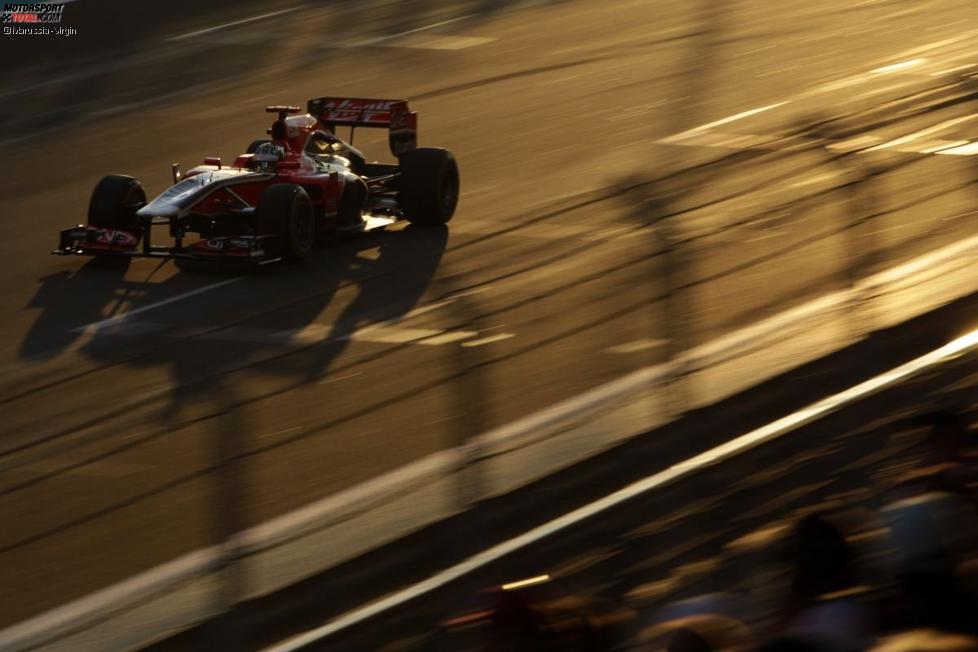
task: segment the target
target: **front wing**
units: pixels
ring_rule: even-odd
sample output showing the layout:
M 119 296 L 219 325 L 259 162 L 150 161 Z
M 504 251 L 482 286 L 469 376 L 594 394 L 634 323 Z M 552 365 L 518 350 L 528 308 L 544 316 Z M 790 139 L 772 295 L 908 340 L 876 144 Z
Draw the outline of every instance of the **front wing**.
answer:
M 149 227 L 136 231 L 131 231 L 86 225 L 80 225 L 60 231 L 59 246 L 51 252 L 56 255 L 112 256 L 219 261 L 260 264 L 275 262 L 281 259 L 277 254 L 276 237 L 269 235 L 249 235 L 225 236 L 199 240 L 185 245 L 179 237 L 173 245 L 153 245 L 150 240 Z

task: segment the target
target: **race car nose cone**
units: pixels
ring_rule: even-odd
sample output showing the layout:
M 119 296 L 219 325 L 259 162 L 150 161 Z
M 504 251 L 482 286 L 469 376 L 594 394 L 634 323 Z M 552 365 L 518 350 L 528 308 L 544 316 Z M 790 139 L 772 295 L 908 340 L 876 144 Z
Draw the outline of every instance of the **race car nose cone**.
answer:
M 179 213 L 179 208 L 171 203 L 156 200 L 137 210 L 136 215 L 140 217 L 176 217 Z

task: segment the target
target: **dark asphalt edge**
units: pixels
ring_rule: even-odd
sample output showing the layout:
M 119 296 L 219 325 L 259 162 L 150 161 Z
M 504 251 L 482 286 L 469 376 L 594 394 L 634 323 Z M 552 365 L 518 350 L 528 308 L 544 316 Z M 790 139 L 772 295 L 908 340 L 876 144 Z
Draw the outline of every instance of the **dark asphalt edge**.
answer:
M 244 649 L 255 649 L 284 639 L 425 578 L 480 551 L 720 443 L 919 356 L 942 345 L 978 325 L 978 292 L 897 326 L 876 331 L 861 342 L 765 382 L 711 406 L 689 412 L 680 419 L 506 495 L 481 502 L 473 508 L 270 595 L 243 603 L 223 617 L 197 626 L 145 648 L 155 652 L 212 648 L 227 631 L 237 631 L 236 639 L 249 641 Z M 350 629 L 351 636 L 377 619 Z M 701 435 L 696 439 L 686 436 L 691 430 Z

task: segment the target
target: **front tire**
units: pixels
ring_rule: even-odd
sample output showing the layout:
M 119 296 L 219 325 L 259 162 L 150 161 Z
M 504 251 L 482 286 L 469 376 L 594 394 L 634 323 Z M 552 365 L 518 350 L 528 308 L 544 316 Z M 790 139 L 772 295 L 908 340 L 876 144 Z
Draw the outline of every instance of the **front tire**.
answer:
M 146 204 L 146 194 L 138 180 L 132 177 L 123 175 L 109 175 L 100 180 L 93 191 L 90 200 L 88 212 L 88 224 L 98 227 L 130 231 L 137 231 L 137 220 L 136 211 Z
M 410 222 L 420 225 L 430 226 L 443 225 L 450 221 L 456 209 L 459 192 L 459 174 L 456 160 L 449 150 L 437 148 L 417 148 L 406 152 L 399 157 L 399 180 L 398 203 L 405 216 Z
M 316 238 L 316 227 L 312 204 L 305 190 L 300 186 L 293 184 L 276 184 L 268 187 L 262 194 L 256 210 L 256 234 L 270 234 L 278 237 L 281 249 L 282 259 L 289 261 L 298 261 L 303 259 L 310 253 Z

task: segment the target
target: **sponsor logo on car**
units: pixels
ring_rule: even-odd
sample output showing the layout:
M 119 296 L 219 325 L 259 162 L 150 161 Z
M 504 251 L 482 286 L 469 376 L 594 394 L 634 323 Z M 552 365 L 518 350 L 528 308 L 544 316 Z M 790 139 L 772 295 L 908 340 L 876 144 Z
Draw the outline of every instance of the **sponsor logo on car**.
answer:
M 394 102 L 385 100 L 381 101 L 361 101 L 353 99 L 343 99 L 341 100 L 330 100 L 323 102 L 322 108 L 326 109 L 341 110 L 370 111 L 389 111 Z
M 97 228 L 96 242 L 103 244 L 122 245 L 132 245 L 137 243 L 137 238 L 127 231 L 116 230 L 105 228 Z
M 326 122 L 336 121 L 385 122 L 390 119 L 389 112 L 396 101 L 390 100 L 369 101 L 354 99 L 337 99 L 320 100 L 312 103 L 311 107 L 314 112 L 320 115 L 320 119 Z

